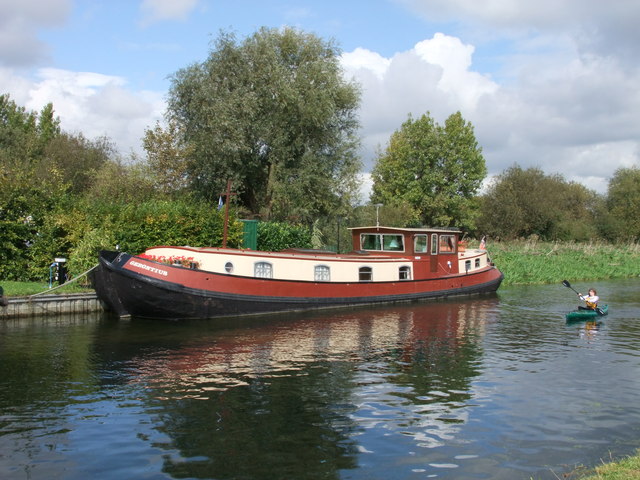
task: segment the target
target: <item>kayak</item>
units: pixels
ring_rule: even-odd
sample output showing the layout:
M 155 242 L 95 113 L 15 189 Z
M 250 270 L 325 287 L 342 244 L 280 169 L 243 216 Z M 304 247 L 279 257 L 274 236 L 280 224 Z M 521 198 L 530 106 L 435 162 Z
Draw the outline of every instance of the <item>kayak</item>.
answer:
M 566 314 L 566 321 L 572 321 L 589 320 L 599 318 L 608 315 L 608 305 L 603 305 L 605 306 L 599 307 L 595 310 L 590 310 L 582 309 L 574 310 Z

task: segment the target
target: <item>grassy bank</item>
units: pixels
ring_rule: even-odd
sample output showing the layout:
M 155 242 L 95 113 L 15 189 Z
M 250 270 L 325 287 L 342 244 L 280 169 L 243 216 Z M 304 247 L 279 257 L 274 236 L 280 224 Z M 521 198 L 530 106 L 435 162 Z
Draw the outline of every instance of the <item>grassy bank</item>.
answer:
M 490 243 L 487 247 L 492 259 L 505 276 L 503 285 L 559 283 L 564 279 L 571 281 L 581 281 L 636 277 L 640 275 L 640 243 L 616 244 L 599 243 L 545 242 L 530 239 L 518 241 Z
M 640 454 L 620 461 L 608 464 L 606 464 L 596 468 L 596 473 L 587 477 L 584 480 L 636 480 L 640 478 Z
M 0 285 L 4 290 L 5 296 L 15 297 L 32 295 L 45 292 L 53 294 L 84 293 L 93 291 L 93 290 L 74 283 L 57 288 L 57 284 L 53 285 L 54 288 L 50 290 L 47 282 L 27 282 L 7 281 L 1 280 Z
M 637 455 L 625 458 L 615 462 L 605 463 L 591 471 L 580 473 L 576 472 L 575 476 L 571 474 L 563 478 L 579 480 L 636 480 L 640 478 L 640 450 Z

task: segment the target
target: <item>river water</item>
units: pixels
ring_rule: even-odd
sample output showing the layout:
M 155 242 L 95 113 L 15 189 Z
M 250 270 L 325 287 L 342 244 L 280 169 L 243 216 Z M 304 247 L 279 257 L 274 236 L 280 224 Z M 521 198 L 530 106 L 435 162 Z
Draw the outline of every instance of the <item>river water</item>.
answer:
M 634 453 L 640 446 L 640 279 L 597 283 L 599 294 L 610 307 L 610 315 L 597 323 L 566 323 L 563 315 L 577 304 L 576 294 L 561 285 L 503 288 L 494 296 L 442 302 L 236 320 L 188 322 L 117 320 L 104 315 L 43 318 L 0 322 L 0 479 L 292 479 L 555 479 L 606 460 Z M 585 292 L 591 285 L 573 284 Z

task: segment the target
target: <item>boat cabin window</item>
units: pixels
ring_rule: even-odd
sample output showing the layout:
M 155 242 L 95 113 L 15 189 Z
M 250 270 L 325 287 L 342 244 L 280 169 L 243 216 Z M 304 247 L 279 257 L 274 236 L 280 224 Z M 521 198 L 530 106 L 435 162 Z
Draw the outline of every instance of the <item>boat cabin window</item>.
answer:
M 431 254 L 433 255 L 437 255 L 438 251 L 438 235 L 436 234 L 432 234 L 431 239 Z
M 225 271 L 228 273 L 232 273 L 234 269 L 233 263 L 229 262 L 228 261 L 225 265 Z
M 359 270 L 359 281 L 372 281 L 372 268 L 370 267 L 360 267 Z
M 440 235 L 439 244 L 439 253 L 453 253 L 455 250 L 455 235 Z
M 361 234 L 361 250 L 392 251 L 404 251 L 404 239 L 403 235 L 393 234 Z
M 417 253 L 426 253 L 428 248 L 428 236 L 426 235 L 416 235 L 414 238 L 414 252 Z
M 476 258 L 475 261 L 475 268 L 480 268 L 480 263 L 481 265 L 480 258 Z
M 257 262 L 254 266 L 254 276 L 260 278 L 273 278 L 273 274 L 272 265 L 267 262 Z
M 324 265 L 316 265 L 314 271 L 314 275 L 315 281 L 330 281 L 330 269 L 328 266 Z
M 466 260 L 465 263 L 465 272 L 469 272 L 471 269 L 471 260 Z
M 399 279 L 402 280 L 411 280 L 411 268 L 408 266 L 401 266 L 399 269 Z

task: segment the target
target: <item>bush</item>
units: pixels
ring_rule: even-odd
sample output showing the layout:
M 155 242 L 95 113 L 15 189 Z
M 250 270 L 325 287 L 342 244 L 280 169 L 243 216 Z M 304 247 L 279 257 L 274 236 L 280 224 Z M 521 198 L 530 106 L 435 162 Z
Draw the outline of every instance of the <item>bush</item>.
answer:
M 285 223 L 275 222 L 258 223 L 257 234 L 257 246 L 258 250 L 267 251 L 278 251 L 290 248 L 312 248 L 312 233 L 310 229 L 306 227 L 298 225 L 290 225 Z
M 163 245 L 222 246 L 224 214 L 205 202 L 152 200 L 138 204 L 110 203 L 95 201 L 70 203 L 53 211 L 47 215 L 42 225 L 27 225 L 22 222 L 11 222 L 11 228 L 3 229 L 0 239 L 0 258 L 5 261 L 0 266 L 0 278 L 8 280 L 41 280 L 48 278 L 49 266 L 55 257 L 63 256 L 68 259 L 68 271 L 71 276 L 77 276 L 96 265 L 99 251 L 103 249 L 118 249 L 136 254 L 151 246 Z M 227 245 L 238 248 L 242 243 L 242 225 L 231 216 L 229 224 Z M 24 239 L 29 235 L 36 240 L 27 244 Z

